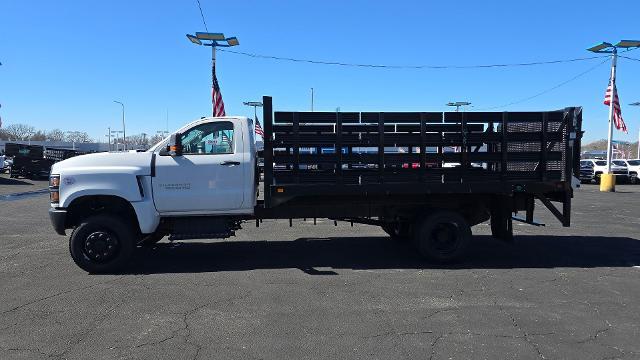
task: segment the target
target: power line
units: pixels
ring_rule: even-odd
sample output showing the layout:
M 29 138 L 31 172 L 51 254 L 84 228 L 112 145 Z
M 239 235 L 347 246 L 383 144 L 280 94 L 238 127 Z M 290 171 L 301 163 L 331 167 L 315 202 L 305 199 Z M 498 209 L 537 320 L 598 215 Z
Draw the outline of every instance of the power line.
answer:
M 475 110 L 491 110 L 506 107 L 528 101 L 548 93 L 569 83 L 581 77 L 594 70 L 600 66 L 608 62 L 608 58 L 594 66 L 580 73 L 575 76 L 552 87 L 534 95 L 524 98 L 505 104 L 497 106 L 490 107 L 477 109 Z
M 621 55 L 618 55 L 618 57 L 619 57 L 635 61 L 639 61 L 640 63 L 640 59 L 630 57 Z
M 202 8 L 199 0 L 196 0 L 197 4 L 198 7 L 201 15 L 202 21 L 204 25 L 206 32 L 209 32 L 208 29 L 205 19 L 204 15 L 203 14 Z
M 330 65 L 352 67 L 375 68 L 400 69 L 465 69 L 488 68 L 527 66 L 564 63 L 583 61 L 601 58 L 606 56 L 597 56 L 569 59 L 534 62 L 516 63 L 494 64 L 464 65 L 397 65 L 375 64 L 349 63 L 333 61 L 327 61 L 306 59 L 292 58 L 258 54 L 226 49 L 219 49 L 217 50 L 253 58 L 269 59 L 273 60 L 295 62 L 325 65 Z

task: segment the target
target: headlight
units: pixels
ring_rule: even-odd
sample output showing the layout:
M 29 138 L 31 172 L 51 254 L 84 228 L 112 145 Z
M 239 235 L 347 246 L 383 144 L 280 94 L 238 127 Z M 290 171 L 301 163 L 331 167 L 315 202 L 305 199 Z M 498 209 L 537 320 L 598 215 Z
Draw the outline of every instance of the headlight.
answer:
M 50 203 L 59 203 L 59 193 L 60 179 L 60 175 L 51 175 L 49 179 Z

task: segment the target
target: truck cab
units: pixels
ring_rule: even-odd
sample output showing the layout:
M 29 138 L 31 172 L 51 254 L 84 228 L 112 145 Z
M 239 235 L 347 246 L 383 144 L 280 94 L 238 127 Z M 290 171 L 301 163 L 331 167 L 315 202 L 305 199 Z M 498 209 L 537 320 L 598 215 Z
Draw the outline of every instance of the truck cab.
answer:
M 53 164 L 50 179 L 50 216 L 56 232 L 64 235 L 66 229 L 75 229 L 72 238 L 79 233 L 84 240 L 78 241 L 76 263 L 88 271 L 100 271 L 102 265 L 112 267 L 108 258 L 117 258 L 115 251 L 132 251 L 132 247 L 142 242 L 153 243 L 170 234 L 176 238 L 229 237 L 238 226 L 237 218 L 252 215 L 257 200 L 256 155 L 253 120 L 245 117 L 206 117 L 190 123 L 145 152 L 103 153 L 83 155 Z M 216 216 L 219 221 L 207 221 L 207 216 Z M 127 249 L 121 249 L 124 242 L 129 244 Z M 234 217 L 227 220 L 224 216 Z
M 252 214 L 256 201 L 254 174 L 256 161 L 255 141 L 253 131 L 249 131 L 252 121 L 246 118 L 208 118 L 193 123 L 173 135 L 180 151 L 167 149 L 167 141 L 153 148 L 153 158 L 154 176 L 151 177 L 154 205 L 160 216 L 208 215 L 217 214 Z

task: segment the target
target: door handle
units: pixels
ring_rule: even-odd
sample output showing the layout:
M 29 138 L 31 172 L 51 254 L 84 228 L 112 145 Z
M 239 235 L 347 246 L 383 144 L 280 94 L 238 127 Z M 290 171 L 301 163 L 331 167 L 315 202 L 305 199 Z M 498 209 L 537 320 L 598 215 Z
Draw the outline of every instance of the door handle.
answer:
M 225 161 L 220 164 L 220 165 L 229 166 L 233 166 L 240 165 L 240 162 L 236 161 Z

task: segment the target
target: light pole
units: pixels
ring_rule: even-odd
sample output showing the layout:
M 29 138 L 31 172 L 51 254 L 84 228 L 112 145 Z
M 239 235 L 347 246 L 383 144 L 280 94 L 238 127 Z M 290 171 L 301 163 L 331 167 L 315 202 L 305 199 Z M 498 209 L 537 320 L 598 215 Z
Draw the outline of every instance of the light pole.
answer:
M 215 79 L 215 69 L 216 51 L 216 47 L 230 47 L 239 45 L 238 37 L 232 37 L 226 38 L 223 33 L 196 32 L 196 35 L 186 34 L 187 38 L 193 43 L 197 45 L 211 46 L 212 50 L 212 88 L 213 90 Z M 212 103 L 212 113 L 215 117 L 215 104 Z M 208 43 L 204 43 L 201 41 L 209 41 Z
M 114 143 L 115 151 L 119 151 L 119 144 L 118 140 L 119 138 L 118 134 L 123 133 L 123 131 L 121 130 L 113 130 L 110 132 L 115 134 L 115 139 Z
M 459 112 L 459 108 L 463 106 L 466 106 L 471 105 L 471 102 L 459 101 L 457 102 L 450 102 L 446 104 L 446 106 L 455 107 L 456 107 L 456 112 Z M 464 111 L 464 108 L 463 109 Z
M 638 135 L 638 139 L 637 154 L 637 159 L 640 159 L 640 131 L 639 129 Z M 635 102 L 628 105 L 632 106 L 640 106 L 640 102 Z
M 610 85 L 615 85 L 618 48 L 631 48 L 640 47 L 640 41 L 630 40 L 622 40 L 616 45 L 606 42 L 602 42 L 586 50 L 596 53 L 604 53 L 611 54 L 612 58 L 610 81 Z M 607 145 L 607 174 L 611 174 L 612 146 L 613 124 L 614 101 L 613 88 L 612 86 L 612 95 L 609 104 L 609 117 Z
M 126 136 L 125 117 L 125 112 L 124 105 L 122 102 L 114 100 L 114 103 L 117 103 L 121 105 L 122 107 L 122 121 L 123 131 L 122 129 L 123 135 L 123 142 L 125 152 L 127 150 L 126 141 Z
M 108 127 L 108 131 L 107 135 L 104 135 L 108 137 L 108 150 L 110 153 L 111 149 L 111 129 L 112 128 Z
M 263 103 L 262 102 L 250 101 L 248 102 L 243 102 L 244 105 L 254 107 L 254 118 L 257 119 L 257 107 L 262 107 L 263 105 Z

